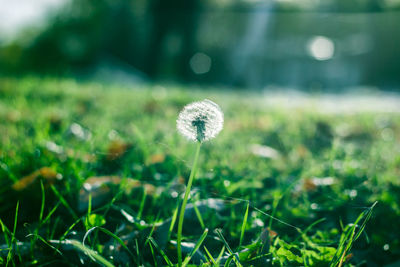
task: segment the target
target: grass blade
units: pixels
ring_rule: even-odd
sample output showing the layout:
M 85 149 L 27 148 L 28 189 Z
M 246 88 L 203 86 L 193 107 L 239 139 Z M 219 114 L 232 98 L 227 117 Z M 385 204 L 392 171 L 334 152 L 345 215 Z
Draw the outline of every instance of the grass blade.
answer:
M 45 192 L 43 184 L 43 180 L 40 180 L 41 192 L 42 199 L 41 200 L 41 207 L 39 215 L 39 220 L 37 228 L 36 226 L 34 237 L 31 243 L 31 251 L 33 255 L 33 249 L 38 237 L 39 230 L 43 223 L 43 216 L 45 204 Z
M 13 231 L 11 237 L 11 243 L 10 241 L 11 247 L 8 253 L 7 257 L 7 261 L 6 265 L 7 267 L 11 259 L 12 262 L 12 254 L 13 250 L 12 248 L 16 239 L 15 236 L 17 225 L 18 216 L 19 204 L 19 200 L 16 205 L 16 207 L 14 221 Z M 18 249 L 18 246 L 15 244 L 16 249 Z M 20 256 L 19 254 L 20 260 L 22 263 L 22 260 Z
M 150 242 L 149 245 L 153 259 L 154 263 L 154 266 L 157 267 L 158 266 L 157 263 L 156 258 L 154 252 L 153 246 L 152 246 Z
M 65 199 L 55 187 L 56 186 L 52 185 L 51 186 L 52 191 L 53 191 L 60 201 L 67 209 L 70 212 L 73 217 L 73 218 L 75 221 L 78 220 L 78 217 L 75 212 Z
M 127 250 L 127 251 L 131 256 L 134 262 L 135 261 L 136 261 L 134 256 L 133 254 L 125 244 L 123 240 L 122 240 L 116 235 L 107 229 L 99 226 L 94 226 L 96 227 L 93 227 L 86 232 L 82 242 L 83 245 L 85 245 L 85 240 L 91 232 L 97 229 L 108 235 L 117 241 L 123 248 Z
M 150 243 L 154 245 L 154 246 L 159 252 L 162 256 L 166 262 L 168 266 L 174 266 L 168 257 L 162 249 L 160 249 L 158 245 L 152 237 L 149 237 L 148 239 Z
M 70 244 L 77 249 L 80 250 L 90 257 L 92 260 L 98 263 L 107 267 L 113 267 L 115 266 L 104 258 L 104 257 L 100 255 L 95 251 L 83 245 L 83 244 L 76 240 L 64 240 L 67 241 L 65 242 Z
M 197 242 L 195 246 L 188 256 L 185 259 L 182 264 L 183 267 L 184 267 L 188 264 L 190 260 L 199 248 L 205 239 L 208 233 L 208 230 L 207 227 Z
M 213 264 L 213 266 L 218 266 L 217 263 L 211 254 L 205 246 L 203 246 L 204 249 L 208 257 L 211 261 Z
M 222 246 L 220 253 L 218 256 L 216 261 L 219 266 L 220 259 L 221 260 L 223 255 L 225 251 L 225 246 Z
M 157 225 L 158 224 L 154 223 L 151 229 L 148 237 L 147 240 L 146 240 L 144 245 L 148 245 L 147 244 L 152 236 L 155 229 Z M 159 215 L 160 214 L 158 214 L 155 221 L 158 221 Z
M 241 228 L 241 232 L 240 236 L 239 247 L 243 246 L 242 245 L 243 238 L 244 236 L 245 230 L 247 223 L 249 208 L 249 203 L 250 205 L 249 201 L 247 201 L 247 205 Z
M 242 266 L 240 263 L 239 258 L 237 254 L 233 252 L 226 240 L 222 234 L 221 229 L 216 229 L 216 233 L 217 233 L 221 240 L 224 244 L 228 251 L 231 255 L 232 256 L 235 263 L 237 267 Z
M 177 205 L 177 206 L 172 217 L 170 226 L 168 234 L 168 236 L 167 240 L 170 240 L 171 235 L 176 221 L 179 207 L 179 205 Z
M 366 224 L 372 216 L 372 211 L 377 203 L 376 201 L 371 207 L 364 211 L 357 217 L 356 221 L 352 224 L 350 228 L 348 228 L 344 235 L 342 235 L 338 248 L 335 254 L 330 263 L 331 267 L 335 266 L 339 266 L 339 267 L 343 265 L 346 254 L 350 251 L 353 244 L 359 237 L 365 229 Z M 364 219 L 361 226 L 357 226 L 362 219 Z M 360 229 L 356 232 L 357 227 Z
M 61 202 L 57 202 L 57 203 L 53 208 L 48 214 L 44 220 L 43 219 L 42 224 L 44 224 L 50 219 L 52 215 L 56 210 L 57 209 Z
M 35 240 L 39 239 L 40 240 L 45 244 L 54 250 L 60 255 L 62 255 L 61 251 L 49 243 L 41 236 L 37 234 L 30 234 L 25 237 L 29 237 L 33 236 L 35 239 Z
M 66 231 L 61 237 L 60 240 L 64 240 L 68 233 L 80 222 L 82 218 L 80 218 L 76 220 Z
M 205 225 L 200 212 L 198 209 L 198 208 L 195 203 L 195 201 L 192 201 L 193 207 L 197 217 L 202 228 L 203 229 L 205 229 Z
M 138 219 L 141 219 L 144 208 L 146 201 L 147 193 L 146 195 L 146 191 L 143 187 L 143 195 L 140 203 L 139 210 L 137 216 Z
M 7 245 L 8 245 L 9 248 L 11 248 L 11 246 L 8 236 L 9 235 L 11 234 L 9 229 L 6 226 L 0 218 L 0 223 L 1 227 L 4 237 L 5 240 Z

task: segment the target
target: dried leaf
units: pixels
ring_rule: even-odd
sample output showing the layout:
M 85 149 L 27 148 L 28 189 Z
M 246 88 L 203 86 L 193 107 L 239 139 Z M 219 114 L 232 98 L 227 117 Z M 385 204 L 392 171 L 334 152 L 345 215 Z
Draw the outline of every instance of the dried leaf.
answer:
M 107 151 L 107 160 L 112 161 L 116 160 L 122 157 L 132 146 L 131 144 L 128 144 L 118 140 L 113 140 L 109 145 Z
M 163 163 L 165 160 L 165 155 L 163 154 L 154 154 L 156 155 L 152 155 L 150 161 L 150 162 L 154 164 L 159 163 Z
M 12 185 L 12 188 L 17 191 L 21 191 L 31 189 L 37 185 L 38 185 L 39 181 L 40 178 L 44 178 L 45 186 L 56 183 L 54 182 L 62 176 L 52 169 L 47 167 L 43 167 L 29 175 L 22 178 L 16 182 Z

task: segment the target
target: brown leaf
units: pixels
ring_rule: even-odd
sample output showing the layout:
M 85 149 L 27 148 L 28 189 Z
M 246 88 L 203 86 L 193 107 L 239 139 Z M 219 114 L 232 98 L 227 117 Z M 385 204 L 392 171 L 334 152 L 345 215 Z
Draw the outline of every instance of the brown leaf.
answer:
M 122 157 L 132 146 L 131 144 L 128 144 L 118 140 L 113 140 L 109 145 L 107 151 L 107 160 L 112 161 L 116 160 Z
M 318 188 L 317 187 L 313 182 L 312 179 L 307 178 L 309 179 L 304 179 L 303 184 L 303 189 L 307 191 L 314 191 Z
M 39 181 L 40 177 L 44 180 L 46 187 L 50 184 L 54 184 L 58 177 L 60 177 L 57 173 L 57 172 L 52 169 L 47 167 L 43 167 L 29 175 L 22 178 L 16 182 L 12 185 L 12 188 L 17 191 L 21 191 L 29 189 L 31 189 L 35 186 L 36 186 Z
M 154 154 L 156 155 L 152 155 L 150 161 L 150 162 L 154 164 L 156 163 L 160 163 L 164 162 L 165 158 L 165 155 L 163 154 Z

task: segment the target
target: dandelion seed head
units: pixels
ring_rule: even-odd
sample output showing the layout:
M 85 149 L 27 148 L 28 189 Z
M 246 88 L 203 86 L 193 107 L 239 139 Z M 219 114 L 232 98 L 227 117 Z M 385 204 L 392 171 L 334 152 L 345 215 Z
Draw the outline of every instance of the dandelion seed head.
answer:
M 222 130 L 224 118 L 223 113 L 219 106 L 215 103 L 207 99 L 206 100 L 191 103 L 185 106 L 178 116 L 177 123 L 177 128 L 180 133 L 189 140 L 203 142 L 211 139 L 215 137 Z

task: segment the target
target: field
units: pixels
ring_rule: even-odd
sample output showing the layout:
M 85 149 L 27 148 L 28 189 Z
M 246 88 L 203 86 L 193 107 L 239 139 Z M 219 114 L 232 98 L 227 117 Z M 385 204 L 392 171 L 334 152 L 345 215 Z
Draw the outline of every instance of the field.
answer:
M 176 263 L 177 211 L 191 168 L 196 145 L 178 134 L 176 120 L 180 110 L 188 103 L 207 98 L 219 104 L 224 112 L 225 120 L 224 129 L 216 138 L 202 144 L 198 168 L 185 214 L 183 227 L 184 241 L 183 245 L 184 259 L 197 266 L 400 266 L 400 152 L 400 117 L 398 113 L 371 112 L 341 113 L 321 113 L 318 109 L 303 107 L 289 109 L 263 104 L 263 98 L 254 93 L 235 93 L 214 88 L 202 90 L 173 86 L 166 88 L 154 85 L 122 86 L 28 77 L 0 79 L 0 214 L 1 224 L 0 247 L 0 265 L 17 266 L 98 266 L 163 266 Z

